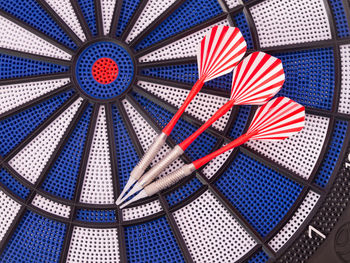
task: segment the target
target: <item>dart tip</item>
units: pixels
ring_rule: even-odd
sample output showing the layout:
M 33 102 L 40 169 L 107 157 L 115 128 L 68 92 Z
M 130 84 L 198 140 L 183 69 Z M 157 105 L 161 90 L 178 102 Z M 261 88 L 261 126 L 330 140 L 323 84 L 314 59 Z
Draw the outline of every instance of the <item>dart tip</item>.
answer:
M 135 184 L 127 194 L 122 198 L 121 199 L 118 205 L 119 205 L 129 198 L 131 196 L 141 190 L 143 190 L 143 188 L 137 181 Z
M 131 187 L 136 181 L 137 180 L 132 177 L 129 177 L 128 181 L 121 193 L 118 197 L 116 201 L 116 205 L 120 205 L 122 203 L 122 199 L 125 194 Z
M 120 206 L 120 209 L 122 209 L 128 205 L 140 199 L 144 198 L 148 196 L 146 192 L 144 191 L 146 190 L 143 190 L 141 191 L 135 196 L 131 199 Z

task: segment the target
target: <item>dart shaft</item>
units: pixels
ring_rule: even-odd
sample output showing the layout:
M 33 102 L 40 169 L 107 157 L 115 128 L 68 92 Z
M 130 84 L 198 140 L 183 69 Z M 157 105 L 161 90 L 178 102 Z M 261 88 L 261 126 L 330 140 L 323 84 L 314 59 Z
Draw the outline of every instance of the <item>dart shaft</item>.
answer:
M 168 137 L 175 126 L 177 122 L 183 113 L 186 109 L 189 104 L 200 90 L 203 86 L 205 78 L 205 76 L 202 76 L 194 85 L 191 90 L 184 102 L 178 110 L 173 117 L 165 127 L 164 126 L 163 133 L 165 133 Z
M 215 151 L 199 159 L 194 161 L 193 164 L 194 165 L 196 169 L 198 169 L 216 157 L 225 152 L 241 145 L 248 141 L 251 136 L 251 134 L 244 134 L 239 137 L 226 145 Z
M 218 110 L 216 112 L 213 116 L 191 135 L 178 145 L 185 151 L 188 148 L 190 144 L 208 128 L 216 121 L 230 110 L 234 105 L 234 100 L 230 100 L 226 103 Z

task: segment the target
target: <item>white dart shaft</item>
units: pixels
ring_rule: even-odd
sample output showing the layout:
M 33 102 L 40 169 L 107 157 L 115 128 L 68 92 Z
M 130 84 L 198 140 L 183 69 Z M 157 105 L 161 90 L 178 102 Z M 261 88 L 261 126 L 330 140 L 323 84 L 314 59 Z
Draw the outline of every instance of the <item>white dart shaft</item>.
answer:
M 139 181 L 140 186 L 145 186 L 149 184 L 166 168 L 175 160 L 181 155 L 182 155 L 184 151 L 182 149 L 179 145 L 176 145 L 165 157 L 148 171 L 148 172 L 143 175 Z

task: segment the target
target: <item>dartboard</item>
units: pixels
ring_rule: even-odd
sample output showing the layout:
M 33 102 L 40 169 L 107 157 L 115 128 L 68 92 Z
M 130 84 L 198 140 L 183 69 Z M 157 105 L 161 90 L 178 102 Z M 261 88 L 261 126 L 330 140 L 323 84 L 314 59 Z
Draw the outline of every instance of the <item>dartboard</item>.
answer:
M 349 120 L 350 116 L 350 3 L 345 0 L 47 0 L 0 0 L 0 262 L 297 262 L 350 262 L 350 211 L 346 209 L 350 198 Z M 217 157 L 201 169 L 166 190 L 121 209 L 115 205 L 115 200 L 125 185 L 132 170 L 157 135 L 181 105 L 198 77 L 196 53 L 198 42 L 215 25 L 226 25 L 238 27 L 245 39 L 249 52 L 263 51 L 281 59 L 286 76 L 285 84 L 278 95 L 291 98 L 306 107 L 306 126 L 299 134 L 279 142 L 253 141 L 245 144 Z M 157 163 L 173 147 L 191 134 L 229 99 L 232 74 L 228 74 L 206 83 L 187 109 L 151 165 Z M 256 106 L 236 106 L 208 129 L 171 165 L 163 172 L 162 176 L 225 145 L 245 132 L 256 110 Z

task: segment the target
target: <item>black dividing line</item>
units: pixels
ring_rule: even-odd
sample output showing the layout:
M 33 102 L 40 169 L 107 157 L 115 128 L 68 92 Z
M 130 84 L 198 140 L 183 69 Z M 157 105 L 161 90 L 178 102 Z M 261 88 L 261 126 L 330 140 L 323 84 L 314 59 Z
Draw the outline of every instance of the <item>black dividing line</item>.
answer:
M 302 177 L 297 175 L 291 171 L 285 168 L 266 157 L 244 145 L 243 144 L 240 148 L 241 152 L 245 154 L 272 169 L 284 176 L 292 180 L 305 187 L 309 187 L 314 191 L 318 193 L 323 194 L 324 191 L 312 185 L 310 181 L 305 179 Z
M 217 0 L 223 11 L 223 12 L 228 13 L 229 12 L 229 8 L 227 4 L 224 0 Z
M 152 31 L 177 9 L 179 6 L 183 4 L 186 0 L 178 0 L 173 4 L 161 14 L 144 30 L 130 42 L 129 46 L 134 47 L 138 43 L 147 35 Z
M 350 2 L 347 0 L 343 0 L 342 2 L 346 16 L 347 20 L 348 27 L 350 30 Z
M 98 36 L 102 36 L 104 35 L 103 22 L 102 13 L 102 9 L 100 0 L 94 0 L 95 12 L 96 23 L 97 28 Z
M 258 243 L 256 246 L 251 249 L 251 250 L 238 260 L 237 259 L 236 263 L 244 263 L 249 262 L 247 261 L 255 255 L 255 253 L 256 253 L 262 248 L 260 244 L 259 246 Z
M 79 201 L 83 185 L 86 168 L 88 161 L 89 156 L 96 123 L 99 110 L 99 106 L 95 104 L 93 111 L 88 130 L 86 143 L 84 147 L 83 157 L 82 158 L 76 187 L 74 195 L 74 204 L 71 209 L 70 217 L 69 218 L 70 222 L 68 228 L 64 241 L 63 248 L 61 252 L 60 261 L 62 263 L 66 262 L 68 254 L 71 241 L 72 234 L 73 228 L 73 222 L 76 215 L 77 209 L 76 205 Z
M 78 179 L 74 195 L 74 201 L 75 203 L 79 203 L 79 201 L 84 181 L 85 174 L 90 154 L 91 147 L 97 121 L 100 106 L 99 105 L 95 105 L 93 111 L 88 130 L 87 138 L 86 143 L 84 147 L 84 150 L 82 159 L 80 167 Z
M 179 58 L 173 59 L 163 60 L 157 61 L 145 62 L 141 62 L 138 64 L 138 68 L 140 69 L 150 67 L 170 66 L 176 65 L 189 64 L 197 63 L 197 59 L 196 56 L 192 56 L 190 57 Z
M 121 36 L 121 40 L 125 42 L 126 39 L 132 29 L 140 16 L 146 5 L 149 0 L 141 0 L 136 10 L 133 14 L 131 18 L 128 22 Z M 117 28 L 116 26 L 115 31 L 116 33 Z M 122 2 L 121 0 L 120 2 Z M 115 37 L 115 34 L 114 35 Z
M 76 126 L 80 120 L 85 111 L 85 110 L 88 106 L 88 101 L 84 100 L 81 104 L 77 112 L 76 112 L 74 117 L 70 123 L 62 137 L 61 141 L 57 145 L 55 150 L 52 154 L 39 177 L 36 182 L 34 187 L 37 189 L 39 188 L 46 178 L 46 177 L 60 155 L 65 146 L 73 132 Z
M 245 3 L 243 4 L 247 7 L 250 7 L 261 3 L 267 0 L 251 0 L 249 1 L 247 2 L 249 3 Z
M 336 112 L 332 112 L 327 110 L 318 109 L 309 107 L 310 106 L 305 106 L 305 110 L 306 114 L 318 115 L 318 116 L 330 118 L 333 117 L 340 119 L 346 120 L 350 120 L 350 115 Z
M 251 36 L 253 40 L 253 45 L 256 50 L 259 50 L 260 48 L 260 43 L 257 31 L 257 29 L 254 22 L 253 18 L 249 9 L 250 8 L 245 7 L 244 8 L 243 12 L 249 27 L 249 30 L 251 34 Z
M 21 77 L 8 79 L 4 79 L 0 80 L 0 84 L 1 86 L 6 85 L 11 85 L 24 83 L 42 81 L 47 81 L 55 79 L 66 78 L 70 78 L 71 76 L 72 75 L 68 72 L 64 72 L 62 73 L 56 73 L 41 75 L 33 76 Z
M 317 173 L 321 167 L 321 165 L 324 159 L 324 157 L 328 151 L 331 145 L 331 141 L 335 125 L 335 121 L 334 117 L 331 117 L 329 121 L 325 139 L 323 143 L 323 146 L 319 155 L 316 163 L 308 179 L 308 181 L 311 185 L 315 178 L 317 174 Z
M 208 186 L 209 190 L 211 190 L 238 221 L 243 228 L 247 231 L 258 244 L 261 244 L 270 256 L 274 257 L 274 253 L 272 249 L 268 245 L 264 244 L 263 239 L 257 231 L 240 215 L 239 211 L 235 208 L 233 206 L 223 195 L 220 191 L 219 192 L 199 170 L 196 173 L 199 180 L 204 184 Z M 157 131 L 159 131 L 159 128 L 153 119 L 149 116 L 147 114 L 142 108 L 136 101 L 134 101 L 132 97 L 127 97 L 129 101 L 135 108 L 152 127 Z M 181 156 L 185 163 L 190 163 L 191 161 L 185 154 Z M 168 143 L 175 144 L 168 137 Z
M 336 26 L 334 18 L 332 14 L 331 6 L 328 0 L 323 0 L 323 1 L 326 11 L 328 19 L 328 21 L 330 24 L 330 28 L 332 39 L 337 39 L 337 33 Z
M 32 53 L 28 53 L 20 51 L 8 49 L 6 48 L 0 48 L 0 53 L 12 56 L 40 61 L 48 63 L 51 63 L 59 65 L 71 67 L 71 63 L 69 60 L 59 59 L 57 58 L 40 55 L 39 55 Z
M 72 6 L 74 11 L 77 16 L 84 33 L 88 41 L 92 39 L 92 34 L 87 23 L 83 14 L 78 3 L 78 0 L 70 0 Z
M 106 115 L 108 135 L 111 163 L 113 183 L 114 194 L 115 200 L 116 200 L 120 193 L 119 188 L 120 190 L 120 184 L 118 174 L 117 157 L 115 139 L 112 111 L 112 104 L 105 105 L 106 109 Z M 122 227 L 123 217 L 122 211 L 118 206 L 116 210 L 117 215 L 118 239 L 119 249 L 119 253 L 121 262 L 126 262 L 127 260 L 125 243 L 124 230 L 123 225 Z
M 182 253 L 186 262 L 190 262 L 188 263 L 194 262 L 189 251 L 187 247 L 180 231 L 177 225 L 172 213 L 169 212 L 169 208 L 167 203 L 164 197 L 159 193 L 158 194 L 158 195 L 161 205 L 164 210 L 166 214 L 166 218 L 171 229 L 179 246 Z
M 72 55 L 74 54 L 74 50 L 71 49 L 62 44 L 57 42 L 58 41 L 48 36 L 37 29 L 25 23 L 18 19 L 14 16 L 7 13 L 2 10 L 0 10 L 0 15 L 6 18 L 12 22 L 36 35 L 41 38 L 52 44 L 57 47 Z
M 44 101 L 54 97 L 61 93 L 62 93 L 72 88 L 71 84 L 69 83 L 67 84 L 62 86 L 52 91 L 42 95 L 34 99 L 24 103 L 20 105 L 1 114 L 0 115 L 0 121 L 1 121 L 11 116 L 27 109 Z
M 116 0 L 115 3 L 114 12 L 113 10 L 113 15 L 110 27 L 109 33 L 109 37 L 115 37 L 117 28 L 118 26 L 120 16 L 123 0 Z
M 135 85 L 134 90 L 134 91 L 143 96 L 147 98 L 161 107 L 162 107 L 172 113 L 176 113 L 178 109 L 178 108 L 165 101 L 149 92 L 143 89 L 136 86 Z M 181 117 L 184 120 L 198 127 L 202 126 L 204 123 L 203 121 L 199 120 L 188 113 L 184 112 Z M 218 139 L 222 139 L 223 137 L 222 132 L 212 127 L 206 128 L 206 132 L 209 133 Z
M 344 157 L 347 152 L 350 139 L 350 123 L 349 121 L 347 128 L 346 133 L 342 147 L 336 164 L 332 174 L 325 189 L 327 193 L 328 193 L 332 186 L 337 174 L 338 174 L 339 171 L 343 164 Z
M 160 48 L 162 48 L 176 41 L 194 33 L 205 28 L 221 21 L 227 18 L 228 17 L 227 13 L 223 13 L 221 14 L 216 16 L 200 24 L 180 32 L 170 37 L 153 44 L 152 45 L 141 50 L 136 53 L 136 58 L 138 58 L 151 52 Z M 129 44 L 132 45 L 133 41 Z
M 30 134 L 18 145 L 7 155 L 4 159 L 6 162 L 10 160 L 19 152 L 24 148 L 39 134 L 47 127 L 62 113 L 73 104 L 76 99 L 78 98 L 78 94 L 75 93 L 72 97 L 67 100 L 64 104 L 49 117 L 41 124 Z
M 158 84 L 168 86 L 172 86 L 172 87 L 184 89 L 190 91 L 194 85 L 185 83 L 180 83 L 175 81 L 167 80 L 159 78 L 138 75 L 136 80 L 142 81 Z M 219 89 L 215 89 L 208 87 L 204 86 L 201 90 L 200 92 L 202 93 L 219 96 L 220 97 L 229 98 L 230 96 L 230 91 L 221 90 Z M 137 81 L 136 82 L 137 85 Z
M 166 217 L 169 224 L 175 237 L 184 257 L 187 263 L 188 262 L 193 262 L 193 261 L 187 248 L 173 216 L 169 211 L 169 208 L 164 197 L 159 193 L 158 194 L 158 198 L 164 211 L 165 211 Z M 132 134 L 131 138 L 140 157 L 142 156 L 143 152 L 142 148 L 138 139 L 137 139 L 136 135 L 133 131 L 130 135 Z M 131 124 L 129 117 L 124 115 L 127 114 L 124 112 L 123 114 L 126 119 L 127 117 L 128 123 L 127 128 L 129 133 L 129 131 Z M 131 104 L 130 99 L 128 96 L 128 100 Z M 120 109 L 123 106 L 119 104 Z
M 304 187 L 298 197 L 290 208 L 287 212 L 274 228 L 264 237 L 265 243 L 269 243 L 273 237 L 281 231 L 282 229 L 289 221 L 294 215 L 297 210 L 300 206 L 304 200 L 309 191 L 309 189 L 308 187 Z
M 37 1 L 47 13 L 49 13 L 52 18 L 63 30 L 75 43 L 78 47 L 82 45 L 82 41 L 80 39 L 72 30 L 64 21 L 51 7 L 46 1 L 42 0 L 37 0 Z

